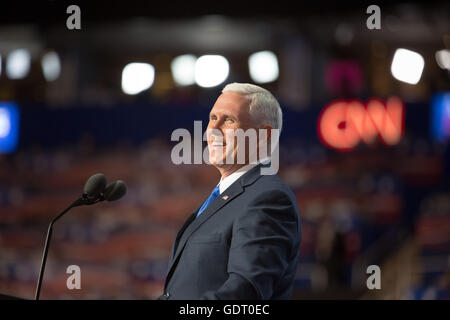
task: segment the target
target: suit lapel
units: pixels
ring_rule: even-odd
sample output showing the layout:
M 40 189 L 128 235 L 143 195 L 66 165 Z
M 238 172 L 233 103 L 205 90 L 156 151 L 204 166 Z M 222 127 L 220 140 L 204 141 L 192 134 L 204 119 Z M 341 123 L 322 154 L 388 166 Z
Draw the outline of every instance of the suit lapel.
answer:
M 202 224 L 216 213 L 220 209 L 244 191 L 244 187 L 252 183 L 261 177 L 259 173 L 260 165 L 258 165 L 245 174 L 236 181 L 207 207 L 197 219 L 196 215 L 200 207 L 190 216 L 178 233 L 172 250 L 165 284 L 166 286 L 176 265 L 176 262 L 184 248 L 189 238 Z
M 226 204 L 241 193 L 244 191 L 240 183 L 235 183 L 231 186 L 211 203 L 208 206 L 201 214 L 198 218 L 195 218 L 198 210 L 191 216 L 192 220 L 191 221 L 186 227 L 180 236 L 177 247 L 174 251 L 175 253 L 169 264 L 168 273 L 169 275 L 174 264 L 178 257 L 181 253 L 188 240 L 193 233 L 207 220 Z
M 171 250 L 170 259 L 172 260 L 175 253 L 180 239 L 182 235 L 185 230 L 193 220 L 194 220 L 199 209 L 198 207 L 197 210 L 188 217 L 188 218 L 182 227 L 178 232 Z

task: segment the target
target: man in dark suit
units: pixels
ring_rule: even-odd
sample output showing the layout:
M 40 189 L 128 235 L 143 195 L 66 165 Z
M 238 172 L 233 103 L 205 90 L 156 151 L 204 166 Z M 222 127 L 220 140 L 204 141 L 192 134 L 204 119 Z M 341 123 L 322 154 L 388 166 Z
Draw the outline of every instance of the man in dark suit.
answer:
M 187 220 L 177 235 L 171 252 L 164 292 L 158 299 L 290 299 L 298 264 L 301 230 L 300 217 L 296 199 L 292 192 L 275 174 L 269 175 L 263 174 L 264 170 L 274 159 L 260 157 L 261 139 L 259 133 L 256 152 L 246 151 L 244 163 L 237 161 L 238 153 L 246 148 L 250 151 L 251 145 L 245 140 L 244 144 L 236 142 L 235 132 L 253 130 L 266 129 L 265 142 L 271 142 L 274 129 L 281 131 L 282 123 L 282 113 L 277 101 L 269 91 L 254 85 L 233 83 L 226 86 L 217 100 L 211 111 L 207 132 L 209 155 L 209 162 L 217 168 L 221 175 L 221 180 L 207 199 Z M 256 161 L 251 161 L 251 155 L 256 155 Z

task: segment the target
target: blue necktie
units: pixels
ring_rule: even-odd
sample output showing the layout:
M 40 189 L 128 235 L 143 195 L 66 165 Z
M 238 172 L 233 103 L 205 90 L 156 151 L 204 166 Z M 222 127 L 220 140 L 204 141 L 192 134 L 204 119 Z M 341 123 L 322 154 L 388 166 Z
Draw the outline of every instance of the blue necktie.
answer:
M 199 210 L 197 214 L 197 217 L 207 208 L 209 204 L 215 200 L 220 194 L 220 192 L 219 185 L 217 185 L 208 198 L 203 204 Z

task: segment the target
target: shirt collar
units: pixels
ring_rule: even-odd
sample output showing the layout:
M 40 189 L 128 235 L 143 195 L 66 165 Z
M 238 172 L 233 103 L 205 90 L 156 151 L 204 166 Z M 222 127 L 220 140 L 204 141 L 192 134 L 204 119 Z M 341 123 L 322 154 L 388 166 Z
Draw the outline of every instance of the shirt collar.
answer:
M 219 183 L 219 187 L 220 193 L 221 194 L 230 186 L 242 176 L 254 167 L 258 165 L 260 163 L 266 163 L 270 161 L 270 158 L 266 157 L 266 158 L 261 159 L 255 163 L 249 164 L 242 167 L 237 170 L 221 180 Z

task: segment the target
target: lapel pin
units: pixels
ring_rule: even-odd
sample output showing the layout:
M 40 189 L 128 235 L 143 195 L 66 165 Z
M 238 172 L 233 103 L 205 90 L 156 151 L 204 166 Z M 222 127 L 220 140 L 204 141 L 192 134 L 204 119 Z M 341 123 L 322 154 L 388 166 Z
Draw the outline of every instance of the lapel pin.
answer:
M 222 196 L 223 201 L 224 200 L 226 200 L 230 197 L 227 195 L 226 195 Z

